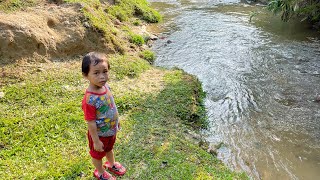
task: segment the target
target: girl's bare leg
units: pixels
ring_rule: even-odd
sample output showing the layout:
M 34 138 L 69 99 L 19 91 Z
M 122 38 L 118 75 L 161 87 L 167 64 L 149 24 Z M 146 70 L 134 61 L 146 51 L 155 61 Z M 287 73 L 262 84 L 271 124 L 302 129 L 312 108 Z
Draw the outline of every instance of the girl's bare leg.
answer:
M 110 151 L 106 153 L 106 157 L 111 167 L 114 165 L 115 161 L 113 150 Z
M 102 165 L 102 161 L 100 158 L 100 160 L 93 158 L 92 157 L 92 162 L 95 167 L 98 171 L 99 175 L 103 174 L 105 170 Z

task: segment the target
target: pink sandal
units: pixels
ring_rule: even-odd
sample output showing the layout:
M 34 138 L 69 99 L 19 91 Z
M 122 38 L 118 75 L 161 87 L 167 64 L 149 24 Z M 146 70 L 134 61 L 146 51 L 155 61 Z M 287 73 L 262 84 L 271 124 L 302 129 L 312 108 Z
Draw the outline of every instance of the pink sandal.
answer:
M 116 180 L 116 177 L 113 176 L 109 173 L 105 171 L 102 175 L 99 176 L 97 168 L 94 172 L 94 176 L 99 180 Z
M 125 174 L 126 172 L 126 168 L 119 163 L 120 162 L 115 162 L 113 166 L 111 167 L 109 163 L 110 162 L 105 162 L 104 166 L 106 169 L 107 167 L 109 171 L 117 175 L 121 176 Z

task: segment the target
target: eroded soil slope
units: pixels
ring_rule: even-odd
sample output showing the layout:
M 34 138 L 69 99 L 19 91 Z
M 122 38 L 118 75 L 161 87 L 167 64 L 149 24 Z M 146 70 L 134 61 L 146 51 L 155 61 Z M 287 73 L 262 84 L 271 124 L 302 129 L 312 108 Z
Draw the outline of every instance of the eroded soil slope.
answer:
M 0 12 L 0 64 L 4 65 L 15 62 L 22 59 L 27 59 L 32 61 L 61 59 L 70 56 L 82 54 L 91 50 L 100 50 L 106 52 L 108 51 L 108 47 L 102 35 L 96 32 L 93 32 L 85 18 L 81 12 L 82 5 L 78 4 L 69 5 L 65 4 L 59 6 L 54 4 L 50 4 L 45 6 L 29 8 L 23 11 L 19 11 L 12 13 L 8 13 Z

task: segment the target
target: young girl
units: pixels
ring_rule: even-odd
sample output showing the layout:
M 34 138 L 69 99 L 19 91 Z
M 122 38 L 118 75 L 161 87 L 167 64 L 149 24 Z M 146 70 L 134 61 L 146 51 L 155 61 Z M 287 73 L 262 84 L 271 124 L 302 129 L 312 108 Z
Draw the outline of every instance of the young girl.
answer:
M 82 63 L 82 72 L 84 77 L 90 82 L 82 101 L 82 107 L 84 114 L 84 116 L 88 126 L 88 135 L 90 154 L 92 158 L 92 162 L 95 167 L 94 176 L 100 180 L 112 180 L 116 178 L 109 173 L 104 169 L 106 168 L 111 172 L 117 175 L 124 175 L 127 169 L 119 163 L 115 161 L 113 150 L 113 146 L 115 142 L 119 124 L 118 112 L 110 89 L 107 83 L 108 77 L 108 73 L 110 66 L 105 55 L 100 53 L 91 52 L 84 56 Z M 107 159 L 106 164 L 102 165 L 102 159 L 105 155 Z

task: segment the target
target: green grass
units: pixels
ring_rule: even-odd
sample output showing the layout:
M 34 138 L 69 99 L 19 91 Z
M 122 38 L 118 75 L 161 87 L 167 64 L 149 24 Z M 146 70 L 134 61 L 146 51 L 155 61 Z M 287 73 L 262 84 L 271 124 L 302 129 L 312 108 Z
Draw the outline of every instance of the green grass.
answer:
M 0 176 L 6 179 L 12 179 L 23 176 L 26 179 L 52 177 L 58 177 L 64 174 L 68 174 L 74 165 L 78 163 L 83 163 L 79 157 L 84 157 L 86 152 L 85 148 L 80 145 L 85 142 L 84 134 L 85 132 L 85 127 L 81 118 L 81 113 L 79 110 L 79 102 L 68 100 L 73 98 L 77 99 L 81 98 L 82 88 L 78 87 L 81 78 L 80 74 L 73 71 L 66 71 L 67 66 L 62 69 L 57 67 L 53 68 L 48 68 L 44 71 L 30 75 L 24 81 L 5 86 L 1 91 L 5 92 L 5 97 L 0 99 L 0 116 L 1 146 L 3 147 L 0 152 L 1 162 Z
M 127 76 L 130 77 L 137 77 L 144 71 L 150 68 L 149 63 L 144 60 L 140 58 L 132 56 L 122 55 L 115 55 L 110 58 L 110 60 L 111 70 L 115 73 L 112 75 L 116 77 L 116 79 L 122 79 Z
M 144 39 L 141 35 L 135 34 L 130 34 L 130 38 L 129 41 L 134 44 L 140 46 L 141 46 L 145 43 Z
M 122 130 L 118 133 L 118 139 L 115 147 L 116 159 L 127 166 L 129 172 L 121 179 L 246 179 L 245 174 L 236 174 L 227 169 L 214 157 L 198 146 L 186 133 L 191 128 L 190 123 L 194 126 L 203 114 L 201 110 L 201 86 L 195 78 L 179 70 L 170 71 L 155 69 L 149 66 L 145 69 L 145 65 L 136 67 L 136 76 L 131 77 L 130 73 L 120 79 L 116 78 L 121 66 L 129 60 L 123 56 L 115 57 L 120 65 L 116 67 L 115 59 L 111 60 L 112 64 L 110 85 L 115 96 L 116 102 L 121 113 Z M 80 70 L 80 60 L 66 63 L 36 64 L 28 68 L 21 78 L 9 76 L 3 79 L 10 78 L 11 84 L 4 85 L 0 90 L 6 95 L 0 99 L 0 177 L 7 179 L 15 179 L 22 176 L 26 179 L 92 179 L 92 173 L 93 169 L 88 152 L 86 136 L 86 126 L 81 108 L 81 102 L 87 82 L 82 78 Z M 3 68 L 7 75 L 21 70 L 19 65 L 11 65 Z M 36 70 L 39 65 L 41 70 Z

